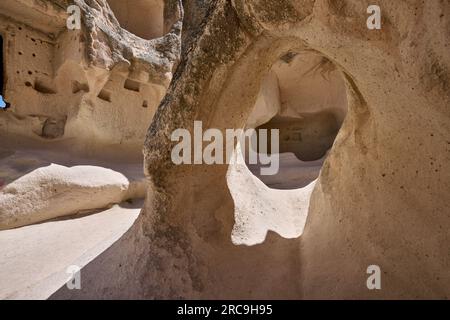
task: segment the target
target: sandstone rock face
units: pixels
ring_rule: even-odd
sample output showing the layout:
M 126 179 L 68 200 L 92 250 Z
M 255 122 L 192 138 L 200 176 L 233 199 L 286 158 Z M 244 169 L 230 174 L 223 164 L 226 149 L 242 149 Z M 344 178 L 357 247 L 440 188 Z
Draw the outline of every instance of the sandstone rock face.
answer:
M 26 136 L 38 140 L 61 140 L 80 152 L 101 154 L 104 149 L 110 149 L 118 153 L 122 151 L 140 153 L 146 130 L 172 78 L 172 70 L 178 59 L 180 47 L 180 31 L 179 14 L 168 6 L 165 13 L 163 1 L 140 1 L 146 12 L 125 12 L 118 1 L 110 1 L 113 12 L 105 0 L 47 1 L 43 2 L 7 0 L 0 4 L 1 12 L 5 15 L 0 21 L 0 29 L 5 45 L 5 62 L 6 71 L 5 96 L 12 108 L 0 114 L 0 130 L 2 134 Z M 151 13 L 158 17 L 158 26 L 148 26 L 148 40 L 139 37 L 126 30 L 129 23 L 136 23 L 141 32 L 142 22 L 146 17 L 145 13 Z M 83 17 L 80 29 L 71 30 L 66 27 L 68 16 L 66 9 L 75 3 Z M 168 30 L 164 31 L 164 22 L 171 23 Z M 127 19 L 123 29 L 118 22 Z
M 175 275 L 163 276 L 166 286 L 172 284 L 172 290 L 185 297 L 241 297 L 368 298 L 449 298 L 449 202 L 446 192 L 449 182 L 449 58 L 449 4 L 444 2 L 418 2 L 410 6 L 405 3 L 380 1 L 384 17 L 382 30 L 368 30 L 366 24 L 368 3 L 348 0 L 338 4 L 332 1 L 235 1 L 232 5 L 225 1 L 214 2 L 214 11 L 208 15 L 204 32 L 197 37 L 195 49 L 183 58 L 178 73 L 150 128 L 145 146 L 146 161 L 145 168 L 153 184 L 144 209 L 143 225 L 153 246 L 151 253 L 163 251 L 176 263 L 188 262 L 189 268 L 174 269 Z M 203 120 L 215 128 L 238 128 L 244 125 L 256 101 L 261 82 L 275 61 L 290 51 L 301 55 L 312 51 L 326 58 L 342 73 L 347 93 L 348 113 L 318 180 L 312 198 L 304 233 L 298 240 L 287 240 L 272 234 L 261 246 L 246 248 L 229 246 L 229 236 L 233 227 L 233 203 L 224 184 L 226 168 L 174 167 L 167 156 L 172 145 L 167 138 L 176 127 L 192 127 L 192 120 Z M 370 291 L 366 286 L 367 266 L 377 263 L 383 271 L 383 289 Z M 185 249 L 181 257 L 165 249 L 165 244 L 174 242 Z M 182 286 L 171 280 L 176 277 L 191 279 Z M 163 230 L 178 230 L 169 240 Z M 152 211 L 151 223 L 145 218 Z M 243 293 L 244 288 L 251 288 L 251 293 Z M 188 185 L 190 193 L 182 192 Z
M 142 146 L 147 128 L 172 78 L 172 73 L 180 54 L 181 11 L 176 1 L 141 2 L 145 12 L 130 12 L 130 18 L 122 16 L 124 12 L 117 1 L 32 1 L 7 0 L 0 3 L 0 34 L 3 41 L 2 54 L 4 58 L 1 93 L 12 107 L 0 111 L 0 132 L 3 142 L 0 146 L 0 229 L 11 228 L 90 210 L 94 211 L 134 197 L 144 197 L 144 177 L 127 179 L 129 168 L 142 161 Z M 137 23 L 137 27 L 143 28 L 142 22 L 150 12 L 159 18 L 153 30 L 151 26 L 146 40 L 125 29 L 137 32 L 129 23 Z M 68 29 L 70 6 L 76 6 L 81 14 L 80 29 Z M 86 166 L 77 166 L 76 160 L 62 161 L 56 150 L 62 154 L 69 154 Z M 34 157 L 36 149 L 50 150 L 52 155 Z M 118 164 L 130 163 L 120 173 L 113 169 Z M 108 159 L 109 163 L 97 164 L 99 158 Z M 137 20 L 130 19 L 138 14 Z
M 18 21 L 0 20 L 8 45 L 6 96 L 13 106 L 0 115 L 0 130 L 6 134 L 69 144 L 83 151 L 133 156 L 142 142 L 142 129 L 152 120 L 144 142 L 144 171 L 149 184 L 144 207 L 135 224 L 123 237 L 83 269 L 83 280 L 90 285 L 78 290 L 59 289 L 51 298 L 238 298 L 344 299 L 450 298 L 450 197 L 450 110 L 450 4 L 445 1 L 377 1 L 382 10 L 382 29 L 369 30 L 366 23 L 369 1 L 351 0 L 206 0 L 164 1 L 163 21 L 154 19 L 156 26 L 143 27 L 141 19 L 129 20 L 129 1 L 74 0 L 83 12 L 83 28 L 77 34 L 64 30 L 63 11 L 56 1 L 37 11 L 39 4 L 29 4 L 38 30 L 31 30 L 24 24 L 28 16 L 16 15 Z M 297 165 L 300 186 L 289 180 L 289 171 L 267 180 L 255 176 L 243 160 L 237 165 L 175 165 L 171 159 L 171 132 L 182 127 L 192 132 L 194 121 L 203 121 L 203 129 L 280 127 L 287 138 L 283 156 L 290 170 Z M 369 290 L 367 268 L 373 264 L 381 267 L 382 290 Z M 21 57 L 34 38 L 41 69 L 29 68 L 30 57 Z M 28 1 L 22 0 L 13 5 L 0 5 L 13 13 Z M 142 8 L 160 7 L 158 0 L 142 1 Z M 19 179 L 5 188 L 30 187 Z M 120 178 L 113 183 L 119 197 L 122 182 Z M 49 26 L 41 23 L 49 15 L 55 18 Z M 320 168 L 310 168 L 303 164 L 312 160 Z M 74 179 L 76 186 L 85 182 Z

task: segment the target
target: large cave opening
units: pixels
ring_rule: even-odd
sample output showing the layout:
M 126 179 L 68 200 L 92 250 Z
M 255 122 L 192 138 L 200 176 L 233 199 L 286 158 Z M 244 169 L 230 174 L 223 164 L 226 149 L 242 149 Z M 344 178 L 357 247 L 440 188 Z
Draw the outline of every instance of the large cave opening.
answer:
M 295 189 L 304 187 L 317 179 L 324 161 L 334 142 L 347 112 L 347 105 L 346 86 L 342 74 L 331 61 L 319 54 L 312 52 L 304 53 L 288 53 L 282 57 L 274 64 L 269 73 L 262 82 L 260 92 L 256 103 L 247 123 L 247 128 L 264 129 L 279 129 L 279 147 L 280 165 L 278 173 L 274 175 L 260 175 L 260 164 L 250 164 L 246 156 L 246 162 L 251 172 L 256 176 L 267 186 L 274 189 Z M 268 151 L 272 150 L 269 144 Z
M 108 0 L 109 5 L 122 28 L 132 33 L 141 38 L 148 40 L 160 37 L 164 35 L 164 0 Z
M 227 173 L 227 184 L 234 203 L 234 223 L 231 239 L 235 245 L 253 245 L 263 243 L 270 230 L 285 238 L 296 238 L 302 235 L 309 212 L 309 203 L 324 162 L 332 151 L 335 140 L 346 117 L 348 106 L 346 81 L 342 72 L 332 61 L 316 51 L 306 50 L 305 51 L 285 53 L 272 65 L 259 82 L 259 91 L 245 126 L 246 132 L 255 129 L 257 138 L 239 142 L 235 150 L 236 160 L 230 164 Z

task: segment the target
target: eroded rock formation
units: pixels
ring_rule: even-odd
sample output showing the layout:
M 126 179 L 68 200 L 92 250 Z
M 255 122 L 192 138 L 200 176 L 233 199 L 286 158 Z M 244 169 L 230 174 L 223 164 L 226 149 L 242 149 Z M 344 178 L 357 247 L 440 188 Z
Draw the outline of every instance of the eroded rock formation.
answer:
M 169 7 L 165 21 L 163 3 L 157 5 L 156 14 L 161 14 L 161 23 L 168 21 L 173 23 L 163 37 L 147 40 L 141 38 L 122 28 L 105 0 L 93 1 L 78 1 L 40 2 L 7 0 L 0 5 L 4 17 L 1 21 L 2 33 L 5 43 L 5 71 L 6 77 L 5 96 L 11 104 L 11 109 L 0 114 L 0 129 L 6 134 L 18 134 L 38 140 L 58 139 L 81 152 L 101 154 L 105 148 L 117 153 L 124 151 L 140 153 L 146 129 L 172 78 L 172 70 L 179 58 L 181 22 L 176 23 L 181 15 Z M 66 11 L 70 4 L 78 5 L 83 21 L 81 30 L 70 30 L 66 27 L 68 16 Z M 52 20 L 50 24 L 39 25 L 40 21 Z M 114 8 L 118 2 L 110 1 Z M 17 14 L 18 9 L 22 11 L 22 15 Z
M 5 43 L 4 48 L 5 66 L 4 95 L 11 107 L 0 113 L 0 131 L 3 138 L 2 148 L 4 155 L 0 161 L 0 187 L 5 186 L 0 193 L 0 229 L 11 228 L 89 210 L 97 210 L 128 199 L 127 193 L 137 198 L 144 196 L 143 176 L 138 183 L 140 191 L 136 193 L 135 182 L 135 168 L 141 159 L 145 132 L 172 78 L 172 70 L 178 61 L 180 53 L 181 10 L 174 1 L 170 6 L 160 2 L 145 8 L 160 17 L 161 26 L 155 32 L 156 38 L 148 40 L 139 37 L 122 28 L 106 0 L 94 1 L 54 1 L 41 2 L 8 0 L 1 3 L 0 30 Z M 81 28 L 72 30 L 67 27 L 69 16 L 67 11 L 71 4 L 80 9 Z M 100 167 L 88 169 L 81 174 L 68 165 L 99 165 L 97 159 L 106 159 Z M 67 157 L 42 155 L 42 149 L 59 150 L 62 154 L 69 153 L 76 161 Z M 122 172 L 111 171 L 116 162 L 132 164 L 122 166 Z M 63 167 L 53 166 L 43 169 L 38 167 L 54 162 Z M 117 9 L 118 2 L 111 1 L 111 5 Z M 118 181 L 114 176 L 123 177 L 125 181 Z M 115 187 L 123 190 L 118 193 L 114 191 Z
M 61 287 L 51 298 L 369 298 L 425 298 L 448 299 L 450 295 L 450 202 L 447 193 L 450 186 L 450 105 L 449 5 L 447 1 L 378 2 L 383 11 L 382 30 L 369 30 L 366 25 L 368 1 L 292 0 L 189 0 L 183 1 L 184 19 L 162 38 L 144 41 L 121 29 L 104 1 L 76 1 L 83 9 L 85 26 L 84 51 L 93 66 L 70 74 L 79 74 L 77 88 L 89 88 L 89 93 L 82 94 L 76 109 L 85 112 L 83 117 L 63 112 L 58 114 L 67 116 L 64 136 L 76 132 L 77 139 L 118 143 L 121 138 L 133 145 L 135 134 L 121 135 L 133 126 L 125 122 L 118 136 L 110 132 L 119 130 L 112 119 L 103 118 L 102 103 L 110 101 L 115 110 L 121 110 L 118 89 L 122 84 L 132 91 L 152 80 L 164 89 L 171 77 L 166 76 L 181 56 L 170 85 L 152 120 L 144 146 L 144 170 L 149 184 L 145 204 L 137 221 L 126 234 L 82 270 L 83 280 L 90 285 L 74 292 Z M 228 129 L 260 126 L 279 114 L 325 130 L 328 141 L 316 150 L 317 144 L 310 144 L 314 151 L 307 160 L 320 158 L 332 144 L 315 185 L 307 205 L 291 195 L 296 190 L 274 190 L 285 194 L 277 196 L 244 166 L 240 168 L 226 165 L 175 165 L 171 159 L 171 133 L 178 128 L 193 129 L 194 121 L 202 121 L 204 128 Z M 319 70 L 302 65 L 305 74 L 276 73 L 273 66 L 281 63 L 294 64 L 310 59 L 312 55 L 319 61 Z M 368 290 L 366 269 L 371 265 L 379 265 L 382 271 L 382 290 Z M 61 121 L 53 110 L 46 115 L 48 139 L 61 133 Z M 20 114 L 25 121 L 33 122 L 28 114 L 51 104 L 30 96 L 36 105 Z M 82 97 L 104 100 L 86 108 Z M 133 108 L 140 106 L 143 99 L 140 95 L 136 100 L 126 99 Z M 45 86 L 27 78 L 31 85 L 24 92 Z M 61 68 L 78 68 L 79 63 L 60 62 Z M 235 200 L 249 190 L 249 202 Z M 75 125 L 80 119 L 85 119 L 86 131 Z M 318 93 L 327 82 L 330 89 L 322 96 Z M 243 189 L 249 185 L 250 190 L 233 189 L 233 181 Z M 7 116 L 13 117 L 18 111 L 12 107 Z M 166 6 L 172 8 L 177 1 L 166 1 Z M 176 45 L 181 31 L 181 49 Z M 306 113 L 315 113 L 312 123 Z M 303 210 L 296 216 L 291 213 L 298 208 Z M 284 199 L 285 206 L 279 206 L 278 199 Z M 7 94 L 13 104 L 21 105 Z M 133 118 L 137 113 L 127 112 Z

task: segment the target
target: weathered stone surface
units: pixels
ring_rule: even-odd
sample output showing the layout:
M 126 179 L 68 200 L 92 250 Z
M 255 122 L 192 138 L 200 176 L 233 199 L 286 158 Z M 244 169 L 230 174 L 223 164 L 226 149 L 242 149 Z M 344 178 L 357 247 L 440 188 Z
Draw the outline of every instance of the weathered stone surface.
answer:
M 0 29 L 5 44 L 5 97 L 12 107 L 0 114 L 0 133 L 12 136 L 20 134 L 37 140 L 51 138 L 60 140 L 84 153 L 99 154 L 106 148 L 115 149 L 118 154 L 124 151 L 140 154 L 147 127 L 172 78 L 172 72 L 180 54 L 181 10 L 168 6 L 168 12 L 164 13 L 164 3 L 160 0 L 157 6 L 146 8 L 159 17 L 161 24 L 167 23 L 167 30 L 160 36 L 147 40 L 139 37 L 122 28 L 105 0 L 45 1 L 46 2 L 8 0 L 1 3 Z M 65 12 L 69 5 L 76 5 L 80 8 L 82 19 L 81 30 L 69 30 L 65 25 L 69 15 Z M 48 127 L 57 119 L 58 124 Z M 50 21 L 47 25 L 40 21 Z
M 142 159 L 142 146 L 148 126 L 172 78 L 172 72 L 179 59 L 181 35 L 181 9 L 177 1 L 158 1 L 157 5 L 147 7 L 160 21 L 161 33 L 150 39 L 143 39 L 121 27 L 106 0 L 47 1 L 10 0 L 0 3 L 0 32 L 3 40 L 4 74 L 1 79 L 4 97 L 12 106 L 0 113 L 0 135 L 4 142 L 0 146 L 2 150 L 18 150 L 23 143 L 32 155 L 36 149 L 51 150 L 43 164 L 44 168 L 33 166 L 32 170 L 22 170 L 23 164 L 39 160 L 26 157 L 11 160 L 6 156 L 0 156 L 0 194 L 2 205 L 0 216 L 1 229 L 15 227 L 76 213 L 83 210 L 95 210 L 123 200 L 129 188 L 136 189 L 122 174 L 110 169 L 118 163 L 131 163 L 131 168 Z M 90 171 L 59 167 L 50 163 L 67 165 L 67 160 L 60 164 L 61 157 L 51 151 L 67 153 L 82 164 L 94 164 Z M 70 30 L 66 25 L 69 5 L 77 5 L 81 14 L 81 29 Z M 95 168 L 96 159 L 107 159 L 111 163 Z M 143 196 L 142 192 L 133 193 L 139 197 Z M 99 192 L 95 197 L 94 190 Z
M 225 1 L 217 1 L 214 11 L 208 15 L 204 32 L 197 37 L 195 49 L 185 57 L 149 131 L 145 147 L 146 159 L 145 169 L 153 185 L 147 200 L 142 222 L 152 245 L 166 252 L 166 242 L 173 248 L 174 242 L 188 248 L 181 257 L 168 251 L 164 256 L 169 261 L 190 261 L 189 268 L 177 267 L 172 275 L 161 275 L 162 282 L 183 297 L 253 297 L 358 298 L 449 298 L 449 202 L 446 193 L 450 179 L 448 139 L 449 133 L 449 37 L 448 4 L 443 2 L 418 2 L 413 5 L 387 1 L 380 1 L 384 16 L 383 29 L 370 32 L 366 26 L 366 2 L 345 1 L 340 5 L 325 1 L 281 1 L 276 11 L 265 1 L 234 1 L 234 7 Z M 225 168 L 173 167 L 168 157 L 171 146 L 170 131 L 177 127 L 191 127 L 193 120 L 202 120 L 215 128 L 242 128 L 256 99 L 260 81 L 276 59 L 291 51 L 301 53 L 313 50 L 331 61 L 345 75 L 349 112 L 317 182 L 303 236 L 296 240 L 285 240 L 273 235 L 258 247 L 246 248 L 229 246 L 229 237 L 233 222 L 233 203 L 225 184 Z M 366 268 L 377 263 L 383 271 L 383 290 L 368 291 Z M 172 279 L 180 277 L 190 278 L 182 287 Z M 159 230 L 178 230 L 176 237 Z M 151 222 L 145 218 L 151 213 Z
M 142 181 L 130 181 L 122 174 L 106 168 L 90 166 L 77 166 L 69 168 L 54 164 L 37 169 L 10 183 L 0 191 L 0 229 L 12 228 L 35 223 L 67 215 L 84 213 L 84 212 L 102 209 L 129 199 L 142 197 L 145 189 Z
M 378 1 L 383 17 L 381 30 L 368 30 L 366 25 L 368 1 L 292 0 L 190 0 L 166 3 L 168 9 L 162 38 L 143 40 L 120 28 L 104 1 L 76 1 L 83 9 L 85 19 L 83 33 L 88 77 L 83 70 L 74 87 L 80 96 L 74 117 L 68 116 L 64 135 L 106 144 L 139 142 L 129 129 L 132 122 L 116 122 L 107 116 L 110 104 L 116 108 L 128 101 L 134 107 L 142 104 L 141 98 L 134 100 L 116 95 L 118 86 L 134 93 L 143 82 L 137 69 L 147 73 L 144 77 L 161 87 L 160 98 L 172 80 L 153 118 L 144 143 L 144 168 L 149 184 L 144 208 L 135 225 L 118 241 L 83 269 L 84 280 L 90 284 L 79 291 L 59 290 L 52 298 L 333 298 L 370 299 L 423 298 L 446 299 L 450 298 L 450 217 L 450 201 L 447 194 L 450 187 L 450 84 L 449 25 L 450 3 L 443 1 Z M 193 129 L 194 120 L 203 121 L 203 129 L 216 128 L 221 130 L 261 125 L 278 113 L 296 117 L 304 111 L 317 112 L 322 108 L 342 125 L 320 173 L 311 196 L 306 221 L 286 228 L 271 216 L 269 199 L 273 194 L 245 171 L 243 177 L 234 172 L 235 181 L 258 187 L 268 197 L 258 202 L 258 192 L 248 190 L 256 209 L 236 200 L 236 192 L 226 175 L 233 169 L 226 165 L 174 165 L 170 158 L 172 146 L 171 133 L 178 128 Z M 277 106 L 267 106 L 276 94 L 267 94 L 267 77 L 279 61 L 307 70 L 311 64 L 303 64 L 312 54 L 317 58 L 325 77 L 341 77 L 329 87 L 333 105 L 323 105 L 319 95 L 303 95 L 288 85 L 279 85 L 279 96 L 287 98 Z M 43 98 L 27 97 L 32 101 L 42 101 L 26 107 L 10 98 L 13 106 L 8 113 L 8 132 L 25 133 L 30 130 L 13 129 L 15 123 L 28 122 L 32 132 L 42 132 L 41 122 L 54 115 L 39 111 L 52 100 L 47 96 L 53 91 L 60 93 L 62 89 L 42 81 L 27 84 L 23 89 L 46 92 Z M 382 271 L 382 290 L 367 290 L 367 266 L 379 265 Z M 323 83 L 317 75 L 310 82 L 286 72 L 276 77 L 319 91 Z M 59 70 L 78 70 L 79 63 L 67 63 L 67 54 L 60 54 Z M 260 115 L 254 106 L 262 105 L 271 116 Z M 130 116 L 147 121 L 152 118 L 129 112 Z M 287 220 L 292 218 L 292 202 L 282 210 L 290 210 Z M 232 244 L 232 235 L 236 243 L 257 244 L 249 246 Z M 305 202 L 301 206 L 301 216 L 305 218 Z M 177 65 L 173 78 L 166 75 Z M 183 9 L 183 29 L 178 21 Z M 53 108 L 65 116 L 65 108 Z M 77 121 L 83 121 L 87 128 L 80 126 Z

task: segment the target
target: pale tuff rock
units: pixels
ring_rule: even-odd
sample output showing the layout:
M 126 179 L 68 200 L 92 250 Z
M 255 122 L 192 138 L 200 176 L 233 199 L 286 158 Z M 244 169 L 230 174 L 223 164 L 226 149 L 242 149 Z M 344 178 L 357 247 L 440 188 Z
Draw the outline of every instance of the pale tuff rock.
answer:
M 122 28 L 105 0 L 48 1 L 42 2 L 8 0 L 1 2 L 0 29 L 5 49 L 3 53 L 5 59 L 4 96 L 11 106 L 8 110 L 0 113 L 0 133 L 3 140 L 9 143 L 0 145 L 5 152 L 13 150 L 25 140 L 27 146 L 68 152 L 81 161 L 82 156 L 110 158 L 112 167 L 115 162 L 139 162 L 146 130 L 172 78 L 172 72 L 179 59 L 182 12 L 176 1 L 157 1 L 158 5 L 149 8 L 160 20 L 161 34 L 150 40 L 143 39 Z M 106 168 L 92 166 L 86 170 L 50 165 L 40 169 L 15 172 L 6 159 L 2 157 L 0 164 L 6 169 L 0 173 L 0 195 L 1 201 L 0 228 L 11 228 L 89 210 L 96 210 L 127 199 L 126 193 L 136 188 L 122 174 Z M 81 30 L 70 30 L 66 25 L 69 14 L 66 9 L 73 5 L 78 6 L 81 14 Z M 26 155 L 15 162 L 26 162 L 30 160 Z M 131 197 L 144 195 L 142 190 Z M 52 159 L 46 159 L 58 163 L 59 157 Z
M 128 199 L 142 197 L 145 189 L 142 182 L 131 182 L 135 184 L 141 183 L 140 191 L 132 194 L 127 191 L 139 188 L 135 186 L 130 186 L 130 182 L 123 174 L 105 168 L 90 166 L 77 166 L 69 168 L 54 164 L 39 168 L 10 183 L 0 191 L 0 229 L 17 227 L 71 214 L 78 214 L 96 209 L 102 209 L 114 204 L 120 203 Z
M 305 186 L 297 189 L 290 186 L 292 190 L 276 190 L 268 187 L 262 182 L 274 176 L 263 176 L 259 179 L 250 171 L 243 158 L 240 146 L 238 145 L 233 156 L 235 160 L 230 163 L 227 175 L 227 183 L 235 205 L 234 214 L 234 224 L 231 236 L 232 242 L 237 245 L 252 245 L 264 243 L 268 231 L 275 232 L 285 238 L 297 238 L 303 233 L 309 206 L 309 200 L 315 185 L 315 180 L 321 167 L 311 167 L 297 163 L 293 166 L 295 171 L 299 171 L 302 173 L 290 172 L 291 176 L 284 175 L 276 177 L 274 181 L 280 181 L 289 186 L 289 179 L 295 180 L 295 184 L 304 182 Z M 282 158 L 291 157 L 288 161 L 284 158 L 282 163 L 286 163 L 290 160 L 300 162 L 293 154 L 283 154 Z M 308 184 L 307 172 L 315 176 Z M 281 187 L 272 182 L 272 186 Z
M 383 14 L 381 29 L 367 29 L 367 1 L 353 0 L 205 0 L 165 1 L 163 20 L 145 34 L 140 16 L 134 22 L 124 15 L 130 1 L 111 1 L 111 10 L 122 10 L 115 18 L 105 0 L 75 1 L 83 11 L 83 29 L 72 34 L 63 28 L 63 8 L 55 3 L 44 11 L 24 0 L 8 7 L 15 20 L 1 18 L 0 27 L 8 41 L 6 97 L 12 108 L 0 114 L 0 131 L 9 137 L 30 136 L 47 145 L 58 143 L 79 153 L 127 159 L 138 154 L 144 142 L 144 171 L 149 185 L 141 215 L 122 237 L 83 268 L 83 281 L 90 284 L 79 290 L 59 289 L 50 298 L 162 298 L 213 299 L 298 298 L 369 299 L 425 298 L 444 299 L 450 298 L 450 216 L 450 113 L 450 54 L 450 4 L 446 1 L 377 1 Z M 171 158 L 171 133 L 180 127 L 193 131 L 194 121 L 202 121 L 204 128 L 228 129 L 279 126 L 284 148 L 279 175 L 266 178 L 254 176 L 255 167 L 219 165 L 175 165 Z M 368 290 L 366 269 L 377 264 L 382 272 L 382 290 Z M 16 14 L 16 6 L 31 8 L 27 17 Z M 122 179 L 116 178 L 112 193 L 122 190 Z M 47 28 L 41 23 L 50 15 L 56 19 Z M 292 157 L 307 150 L 307 160 Z M 158 4 L 149 0 L 142 10 Z M 29 66 L 33 52 L 37 62 Z M 37 21 L 34 29 L 26 21 Z M 133 31 L 150 40 L 138 38 Z
M 409 6 L 401 2 L 379 1 L 384 21 L 381 30 L 367 30 L 367 4 L 360 1 L 292 1 L 238 0 L 231 3 L 217 0 L 207 16 L 203 32 L 197 35 L 193 51 L 183 57 L 175 79 L 150 128 L 145 146 L 145 169 L 153 184 L 144 209 L 144 216 L 151 213 L 152 219 L 141 220 L 149 238 L 149 253 L 165 251 L 161 256 L 167 261 L 178 261 L 181 257 L 167 251 L 166 243 L 182 245 L 189 267 L 176 269 L 169 275 L 155 271 L 154 279 L 161 279 L 160 285 L 153 283 L 148 296 L 156 295 L 163 286 L 184 297 L 257 298 L 448 298 L 450 294 L 449 218 L 449 199 L 446 193 L 450 180 L 448 139 L 450 135 L 449 106 L 449 4 L 445 2 L 419 2 Z M 249 248 L 230 246 L 230 235 L 234 225 L 234 203 L 226 184 L 226 167 L 174 167 L 166 156 L 171 148 L 170 133 L 176 127 L 192 128 L 193 120 L 202 120 L 212 128 L 242 128 L 257 100 L 261 82 L 277 60 L 293 52 L 301 57 L 313 52 L 325 59 L 324 70 L 340 70 L 347 93 L 348 113 L 321 172 L 311 199 L 306 225 L 300 238 L 289 240 L 270 234 L 263 244 Z M 367 266 L 378 264 L 383 272 L 383 290 L 367 290 Z M 181 286 L 174 280 L 181 277 L 191 279 Z M 178 231 L 176 237 L 162 232 L 168 228 Z
M 43 4 L 26 1 L 7 0 L 0 4 L 4 17 L 0 21 L 0 28 L 6 48 L 5 54 L 6 68 L 5 96 L 12 108 L 0 114 L 0 131 L 9 135 L 19 134 L 38 140 L 58 139 L 84 153 L 102 153 L 101 149 L 115 149 L 116 153 L 126 150 L 139 155 L 147 127 L 172 78 L 172 72 L 180 54 L 181 9 L 173 5 L 177 1 L 168 1 L 166 13 L 163 2 L 155 8 L 162 22 L 170 22 L 170 28 L 160 37 L 148 40 L 140 38 L 122 28 L 105 0 L 48 1 Z M 81 30 L 69 30 L 65 24 L 70 15 L 66 12 L 69 5 L 77 5 L 81 13 Z M 52 22 L 48 25 L 40 24 L 40 20 Z

